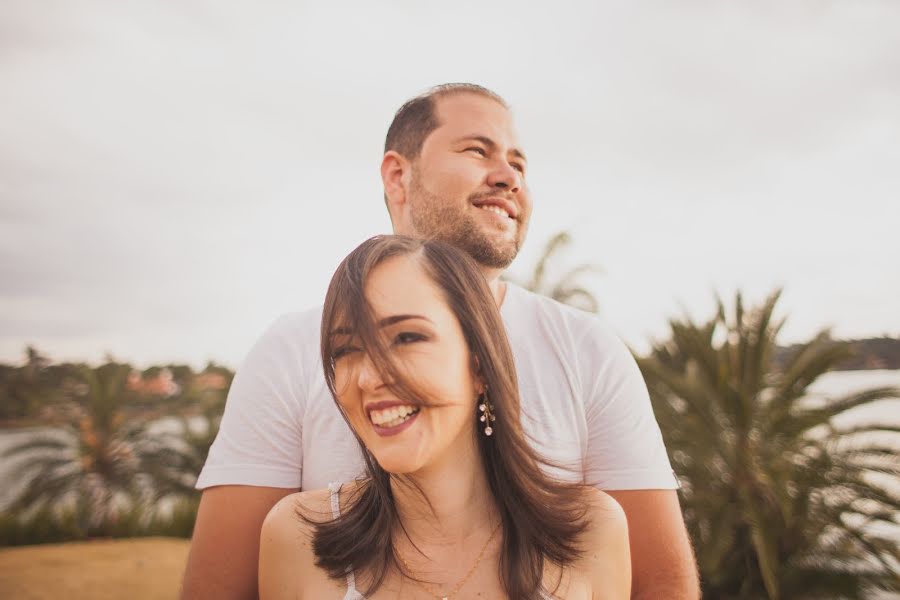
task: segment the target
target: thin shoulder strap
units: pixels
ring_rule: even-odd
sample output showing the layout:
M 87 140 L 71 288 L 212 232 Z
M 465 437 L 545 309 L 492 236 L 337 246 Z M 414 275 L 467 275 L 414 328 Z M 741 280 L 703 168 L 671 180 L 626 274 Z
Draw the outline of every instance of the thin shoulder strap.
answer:
M 333 519 L 337 519 L 341 517 L 339 501 L 339 495 L 341 487 L 340 483 L 333 482 L 328 484 L 328 488 L 330 492 L 330 500 Z
M 337 519 L 341 517 L 339 497 L 341 487 L 340 483 L 333 482 L 328 485 L 330 493 L 330 499 L 333 518 Z M 348 572 L 346 577 L 347 585 L 347 593 L 344 600 L 355 600 L 363 598 L 356 589 L 355 584 L 355 575 L 351 568 Z

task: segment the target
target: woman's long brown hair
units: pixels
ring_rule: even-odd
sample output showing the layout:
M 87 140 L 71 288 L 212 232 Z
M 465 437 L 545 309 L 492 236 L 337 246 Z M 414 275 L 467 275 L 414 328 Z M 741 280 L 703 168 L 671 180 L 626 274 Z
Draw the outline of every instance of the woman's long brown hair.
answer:
M 345 258 L 332 278 L 325 301 L 321 331 L 321 353 L 327 385 L 338 406 L 334 367 L 335 331 L 351 331 L 399 398 L 419 406 L 434 406 L 436 401 L 422 396 L 391 360 L 388 347 L 379 334 L 376 318 L 363 290 L 371 270 L 392 257 L 413 255 L 440 290 L 458 320 L 473 358 L 473 369 L 485 383 L 496 419 L 491 437 L 483 435 L 479 426 L 475 428 L 479 452 L 502 522 L 502 544 L 499 563 L 500 579 L 508 597 L 517 600 L 539 599 L 546 562 L 565 568 L 581 555 L 578 538 L 586 526 L 586 503 L 582 486 L 553 479 L 540 468 L 548 464 L 530 445 L 521 426 L 519 394 L 514 362 L 501 317 L 489 287 L 476 263 L 465 253 L 446 243 L 399 236 L 378 236 L 365 241 Z M 335 579 L 343 579 L 351 569 L 366 582 L 363 592 L 368 596 L 380 587 L 391 568 L 409 577 L 396 558 L 392 536 L 404 530 L 395 505 L 390 481 L 408 483 L 404 477 L 383 471 L 357 435 L 365 462 L 366 476 L 350 495 L 347 507 L 338 519 L 317 522 L 307 515 L 300 516 L 316 526 L 312 541 L 317 565 Z M 472 420 L 480 425 L 477 403 L 473 401 Z

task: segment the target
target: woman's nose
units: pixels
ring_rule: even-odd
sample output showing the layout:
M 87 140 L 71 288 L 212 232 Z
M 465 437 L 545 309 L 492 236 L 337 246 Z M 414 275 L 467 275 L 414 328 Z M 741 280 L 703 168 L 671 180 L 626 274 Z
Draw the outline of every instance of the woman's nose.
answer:
M 372 361 L 367 352 L 363 357 L 359 365 L 358 380 L 358 385 L 362 390 L 372 392 L 384 385 L 383 377 Z

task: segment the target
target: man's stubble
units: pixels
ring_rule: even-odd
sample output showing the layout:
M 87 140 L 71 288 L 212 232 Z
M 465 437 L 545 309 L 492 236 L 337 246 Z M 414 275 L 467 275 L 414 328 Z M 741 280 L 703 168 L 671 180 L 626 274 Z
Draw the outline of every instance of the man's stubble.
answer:
M 504 269 L 509 266 L 519 251 L 522 241 L 521 225 L 517 223 L 517 232 L 514 240 L 501 242 L 493 241 L 471 214 L 467 214 L 464 208 L 455 205 L 446 199 L 425 189 L 417 169 L 413 167 L 410 194 L 412 224 L 419 236 L 433 238 L 451 244 L 466 252 L 479 264 L 487 268 Z

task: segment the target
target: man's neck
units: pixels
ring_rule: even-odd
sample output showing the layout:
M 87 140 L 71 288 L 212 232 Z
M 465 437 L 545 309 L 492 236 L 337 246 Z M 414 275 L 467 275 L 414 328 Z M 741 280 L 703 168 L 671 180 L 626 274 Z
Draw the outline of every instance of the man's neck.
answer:
M 482 268 L 482 272 L 487 280 L 496 304 L 499 308 L 501 306 L 505 297 L 507 287 L 505 282 L 501 281 L 502 270 Z

